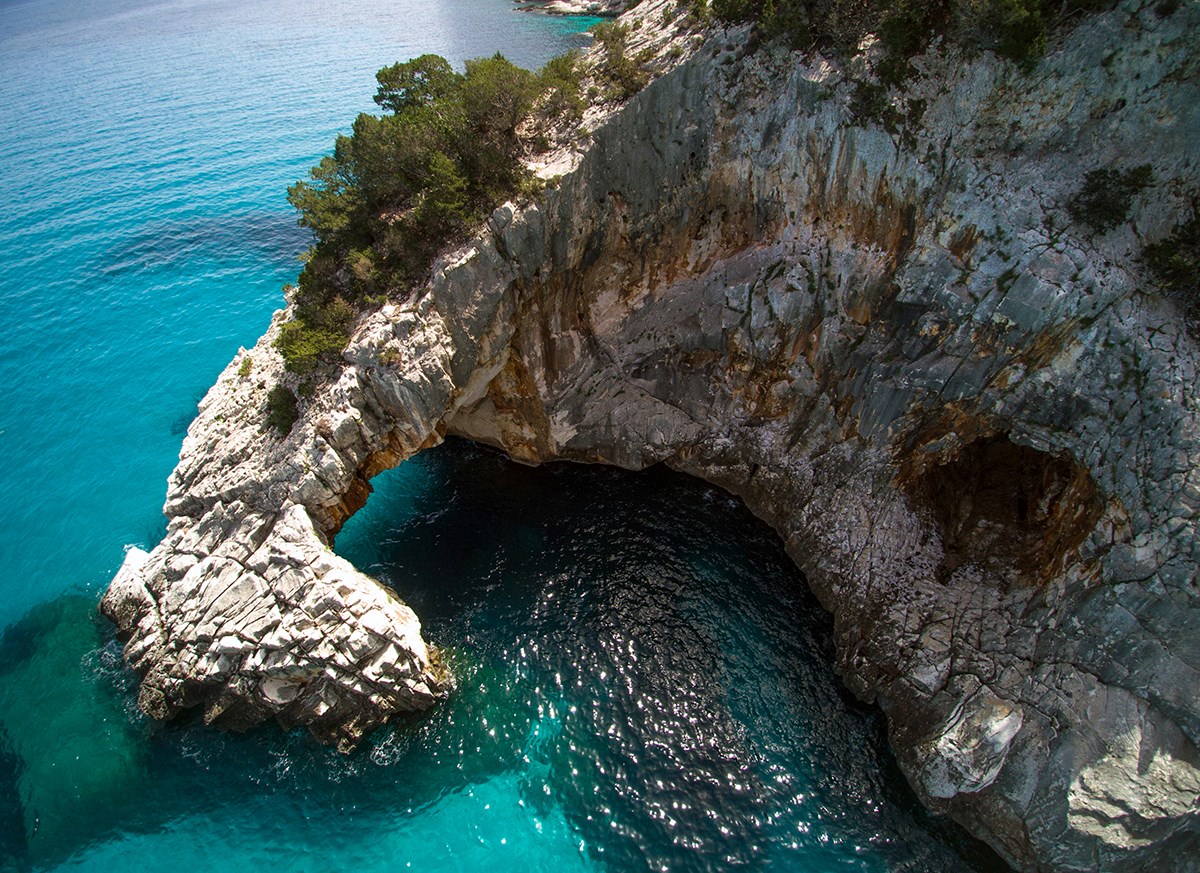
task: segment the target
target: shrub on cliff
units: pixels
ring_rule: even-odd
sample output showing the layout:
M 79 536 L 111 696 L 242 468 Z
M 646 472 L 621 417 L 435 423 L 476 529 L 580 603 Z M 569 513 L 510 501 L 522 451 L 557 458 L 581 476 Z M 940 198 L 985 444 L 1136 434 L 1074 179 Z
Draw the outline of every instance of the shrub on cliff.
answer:
M 380 116 L 362 114 L 355 120 L 351 135 L 338 138 L 333 155 L 323 158 L 306 180 L 289 188 L 289 200 L 300 212 L 300 222 L 312 229 L 317 240 L 308 262 L 311 282 L 336 285 L 336 293 L 355 302 L 376 286 L 402 285 L 416 279 L 440 244 L 516 188 L 524 171 L 519 159 L 523 148 L 516 130 L 528 113 L 535 95 L 534 75 L 498 56 L 468 62 L 465 74 L 456 74 L 442 58 L 427 56 L 380 70 L 376 102 L 393 112 Z M 337 269 L 322 268 L 325 260 L 341 265 L 353 251 L 375 250 L 370 274 L 341 275 Z
M 338 137 L 334 151 L 311 170 L 310 178 L 289 188 L 289 201 L 300 211 L 300 223 L 312 229 L 317 240 L 308 260 L 309 284 L 335 285 L 337 294 L 354 303 L 377 289 L 416 281 L 441 243 L 515 193 L 527 174 L 520 158 L 529 150 L 521 129 L 541 96 L 552 91 L 558 104 L 570 105 L 574 98 L 569 75 L 574 62 L 557 62 L 540 76 L 516 66 L 500 55 L 466 62 L 464 73 L 456 73 L 442 57 L 427 55 L 379 70 L 375 101 L 389 113 L 378 116 L 362 113 L 354 122 L 351 135 Z M 353 252 L 372 251 L 368 271 L 360 255 L 356 268 L 344 273 L 328 264 L 345 265 Z
M 297 398 L 290 388 L 277 383 L 268 393 L 267 406 L 267 417 L 268 425 L 276 430 L 282 436 L 286 436 L 291 430 L 298 418 Z
M 574 123 L 582 118 L 587 105 L 581 94 L 581 74 L 578 51 L 570 51 L 549 60 L 538 73 L 539 99 L 535 107 L 536 120 L 543 126 L 562 120 Z
M 1082 187 L 1074 196 L 1068 205 L 1068 210 L 1074 219 L 1086 225 L 1096 232 L 1106 232 L 1127 220 L 1133 198 L 1152 182 L 1153 174 L 1150 165 L 1142 165 L 1137 167 L 1123 170 L 1104 168 L 1088 172 Z
M 286 369 L 302 375 L 310 373 L 324 360 L 329 360 L 344 348 L 349 338 L 349 334 L 325 329 L 311 325 L 299 318 L 283 325 L 276 341 L 276 345 L 284 359 Z
M 1183 304 L 1193 328 L 1200 319 L 1200 214 L 1194 206 L 1191 218 L 1178 225 L 1170 236 L 1145 248 L 1143 252 L 1143 259 L 1165 292 Z
M 644 57 L 630 58 L 627 53 L 627 43 L 629 28 L 625 25 L 612 22 L 603 22 L 592 27 L 591 31 L 597 42 L 604 48 L 604 58 L 597 75 L 607 85 L 606 100 L 624 100 L 641 90 L 649 80 L 649 76 L 643 67 Z
M 441 56 L 426 55 L 379 70 L 375 100 L 385 114 L 359 114 L 349 135 L 338 136 L 333 151 L 310 170 L 309 178 L 290 187 L 287 197 L 315 238 L 295 290 L 296 318 L 284 326 L 276 343 L 291 371 L 309 372 L 344 347 L 358 307 L 370 305 L 421 280 L 438 250 L 505 200 L 529 189 L 529 175 L 521 158 L 542 142 L 559 114 L 578 119 L 583 110 L 575 55 L 552 60 L 536 75 L 497 55 L 468 61 L 461 75 Z
M 466 62 L 463 74 L 438 55 L 426 55 L 379 70 L 375 102 L 386 112 L 381 115 L 359 114 L 349 135 L 338 136 L 333 152 L 311 169 L 308 179 L 289 187 L 288 198 L 315 239 L 298 282 L 296 319 L 283 329 L 277 343 L 290 369 L 306 372 L 345 343 L 356 307 L 371 304 L 422 279 L 433 256 L 447 241 L 483 219 L 496 205 L 530 187 L 522 158 L 546 138 L 549 127 L 560 113 L 578 119 L 583 110 L 575 55 L 554 59 L 537 74 L 515 66 L 499 54 Z
M 1003 57 L 1008 58 L 1026 67 L 1032 66 L 1045 51 L 1047 36 L 1046 20 L 1056 11 L 1052 8 L 1044 9 L 1040 0 L 990 0 L 978 4 L 977 21 L 977 40 Z
M 330 280 L 317 278 L 323 270 L 337 269 L 327 256 L 322 256 L 318 264 L 313 264 L 312 258 L 302 272 L 295 291 L 296 317 L 282 326 L 275 342 L 288 370 L 301 374 L 311 373 L 323 361 L 332 360 L 345 346 L 356 318 L 355 309 L 338 293 Z

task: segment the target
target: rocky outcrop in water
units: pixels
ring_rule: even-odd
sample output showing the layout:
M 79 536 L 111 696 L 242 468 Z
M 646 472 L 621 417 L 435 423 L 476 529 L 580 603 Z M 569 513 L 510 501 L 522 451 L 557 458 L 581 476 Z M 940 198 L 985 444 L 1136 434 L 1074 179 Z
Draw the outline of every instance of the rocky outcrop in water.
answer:
M 239 376 L 239 355 L 204 400 L 169 485 L 167 537 L 149 555 L 132 551 L 103 604 L 129 639 L 126 657 L 143 676 L 140 705 L 160 718 L 202 704 L 210 721 L 241 726 L 272 716 L 349 742 L 391 714 L 427 704 L 444 689 L 411 612 L 326 547 L 369 494 L 369 478 L 451 433 L 499 447 L 523 462 L 571 459 L 637 468 L 663 462 L 730 489 L 775 528 L 835 621 L 839 672 L 856 695 L 883 707 L 899 763 L 926 804 L 951 815 L 1023 869 L 1195 870 L 1200 849 L 1200 613 L 1197 609 L 1200 407 L 1196 392 L 1197 346 L 1175 305 L 1156 295 L 1137 253 L 1180 222 L 1200 181 L 1199 15 L 1191 3 L 1166 16 L 1128 3 L 1079 25 L 1028 75 L 991 57 L 926 56 L 906 123 L 893 133 L 852 116 L 848 76 L 819 60 L 719 39 L 649 87 L 595 133 L 591 147 L 536 205 L 498 209 L 484 234 L 441 261 L 420 295 L 366 317 L 334 373 L 282 441 L 265 430 L 266 389 L 287 376 L 272 345 L 284 313 L 251 352 L 251 376 Z M 1155 185 L 1132 201 L 1129 222 L 1103 234 L 1080 225 L 1066 208 L 1090 169 L 1151 164 Z
M 536 11 L 559 15 L 582 15 L 615 16 L 625 9 L 626 4 L 621 0 L 527 0 L 518 0 L 521 10 Z
M 204 706 L 204 722 L 242 730 L 273 716 L 284 726 L 306 726 L 317 736 L 350 747 L 367 731 L 395 713 L 425 709 L 449 684 L 421 637 L 418 617 L 393 594 L 330 551 L 304 508 L 289 501 L 276 501 L 276 481 L 243 482 L 249 501 L 227 492 L 204 504 L 199 516 L 173 515 L 167 538 L 150 554 L 132 548 L 100 607 L 130 639 L 124 650 L 128 664 L 143 675 L 138 705 L 149 716 L 167 720 L 187 708 Z M 255 441 L 242 448 L 253 453 Z

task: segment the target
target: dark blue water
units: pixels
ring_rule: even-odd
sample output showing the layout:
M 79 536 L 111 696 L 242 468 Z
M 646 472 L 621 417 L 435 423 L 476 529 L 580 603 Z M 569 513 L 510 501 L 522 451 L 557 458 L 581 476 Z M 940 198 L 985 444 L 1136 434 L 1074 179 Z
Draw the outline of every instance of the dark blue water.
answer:
M 161 537 L 164 484 L 197 401 L 228 360 L 263 329 L 306 244 L 283 194 L 370 102 L 377 67 L 430 50 L 459 61 L 499 50 L 529 67 L 577 43 L 587 21 L 516 14 L 506 0 L 192 2 L 0 2 L 0 507 L 0 869 L 373 871 L 404 870 L 714 869 L 735 865 L 794 870 L 982 870 L 992 858 L 919 810 L 887 756 L 878 718 L 847 700 L 829 671 L 828 627 L 773 537 L 728 498 L 678 476 L 558 467 L 530 471 L 463 444 L 435 450 L 386 475 L 370 505 L 343 530 L 337 549 L 394 585 L 425 619 L 430 637 L 447 646 L 463 690 L 430 714 L 380 732 L 348 758 L 272 728 L 232 737 L 192 724 L 152 725 L 135 712 L 132 682 L 94 605 L 129 543 L 150 547 Z

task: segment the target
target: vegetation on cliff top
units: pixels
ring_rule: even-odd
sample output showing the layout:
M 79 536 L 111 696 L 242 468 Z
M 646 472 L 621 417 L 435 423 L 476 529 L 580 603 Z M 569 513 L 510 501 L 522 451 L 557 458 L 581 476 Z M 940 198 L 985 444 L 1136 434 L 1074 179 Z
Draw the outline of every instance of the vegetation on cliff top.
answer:
M 751 41 L 784 41 L 796 49 L 819 50 L 828 57 L 848 60 L 861 55 L 869 37 L 875 36 L 875 47 L 866 53 L 870 74 L 857 79 L 850 109 L 859 120 L 876 122 L 909 145 L 926 109 L 923 99 L 904 99 L 903 85 L 918 73 L 912 60 L 933 45 L 954 45 L 967 52 L 992 51 L 1030 71 L 1044 52 L 1051 29 L 1078 19 L 1082 15 L 1111 8 L 1117 0 L 679 0 L 692 21 L 702 24 L 714 19 L 727 24 L 754 23 Z M 1178 0 L 1162 0 L 1155 9 L 1160 18 L 1174 14 Z M 898 100 L 894 89 L 902 89 Z
M 276 343 L 289 369 L 302 373 L 312 371 L 323 357 L 343 349 L 358 311 L 422 280 L 433 257 L 446 241 L 482 220 L 497 204 L 533 188 L 535 181 L 521 158 L 546 147 L 550 130 L 559 120 L 578 120 L 583 112 L 577 56 L 570 54 L 555 58 L 536 73 L 520 68 L 500 55 L 467 61 L 463 73 L 456 72 L 444 58 L 429 54 L 379 70 L 375 102 L 386 112 L 381 115 L 359 114 L 349 136 L 338 136 L 334 150 L 310 171 L 310 179 L 291 186 L 287 196 L 315 237 L 293 293 L 297 317 L 283 327 Z
M 755 22 L 764 37 L 785 36 L 795 47 L 815 47 L 851 55 L 869 32 L 877 35 L 884 53 L 875 70 L 884 84 L 897 84 L 911 72 L 909 60 L 938 38 L 976 49 L 988 49 L 1024 65 L 1032 64 L 1044 51 L 1049 26 L 1081 11 L 1109 8 L 1115 0 L 852 0 L 711 0 L 711 13 L 724 22 Z
M 384 114 L 359 114 L 348 136 L 338 136 L 334 150 L 311 170 L 309 179 L 291 186 L 287 196 L 316 238 L 292 294 L 296 318 L 283 326 L 276 344 L 292 372 L 307 373 L 344 347 L 359 311 L 422 282 L 434 256 L 447 242 L 483 220 L 499 203 L 539 188 L 523 159 L 548 147 L 556 124 L 581 120 L 585 107 L 578 54 L 571 53 L 551 60 L 537 74 L 513 65 L 501 55 L 467 61 L 461 74 L 440 56 L 429 54 L 379 70 L 375 100 Z M 694 21 L 755 22 L 757 37 L 782 37 L 798 48 L 817 48 L 847 57 L 857 52 L 868 33 L 877 35 L 881 50 L 873 56 L 873 76 L 858 83 L 852 109 L 902 134 L 918 122 L 925 106 L 918 99 L 896 104 L 887 92 L 913 74 L 911 59 L 937 40 L 995 52 L 1028 66 L 1044 51 L 1048 25 L 1079 12 L 1109 7 L 1115 0 L 720 0 L 680 0 Z M 595 84 L 589 95 L 606 100 L 625 100 L 648 83 L 647 53 L 628 55 L 629 26 L 608 21 L 592 29 L 602 52 L 592 72 Z M 1103 198 L 1074 204 L 1083 219 L 1097 228 L 1110 221 Z

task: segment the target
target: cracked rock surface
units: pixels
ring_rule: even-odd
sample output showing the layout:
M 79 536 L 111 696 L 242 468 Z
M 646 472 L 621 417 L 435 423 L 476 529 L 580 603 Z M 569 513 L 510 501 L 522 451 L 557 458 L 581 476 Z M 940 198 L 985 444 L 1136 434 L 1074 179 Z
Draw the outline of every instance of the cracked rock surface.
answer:
M 1128 2 L 1063 34 L 1031 75 L 989 57 L 926 56 L 910 96 L 924 102 L 923 114 L 894 134 L 850 114 L 851 82 L 834 66 L 769 47 L 746 55 L 739 33 L 713 39 L 606 121 L 572 167 L 535 205 L 497 209 L 485 233 L 440 261 L 420 293 L 362 319 L 338 370 L 327 375 L 286 440 L 265 430 L 266 391 L 278 381 L 294 386 L 272 346 L 284 312 L 254 348 L 234 359 L 203 402 L 168 487 L 168 536 L 149 554 L 132 550 L 102 605 L 128 637 L 127 660 L 143 677 L 139 704 L 155 717 L 202 705 L 209 720 L 241 727 L 271 716 L 349 743 L 392 714 L 427 705 L 447 688 L 407 606 L 326 548 L 343 521 L 367 500 L 370 477 L 452 433 L 499 447 L 525 463 L 564 459 L 641 468 L 661 461 L 730 489 L 774 528 L 834 619 L 839 673 L 856 695 L 883 708 L 898 761 L 925 804 L 949 814 L 1025 870 L 1200 870 L 1200 612 L 1197 608 L 1200 406 L 1196 391 L 1197 347 L 1175 305 L 1157 295 L 1137 254 L 1189 215 L 1188 195 L 1200 189 L 1200 7 L 1185 3 L 1169 18 Z M 1128 223 L 1101 235 L 1075 223 L 1066 206 L 1090 169 L 1151 164 L 1155 185 L 1133 199 Z M 637 13 L 652 18 L 668 5 L 649 3 Z

